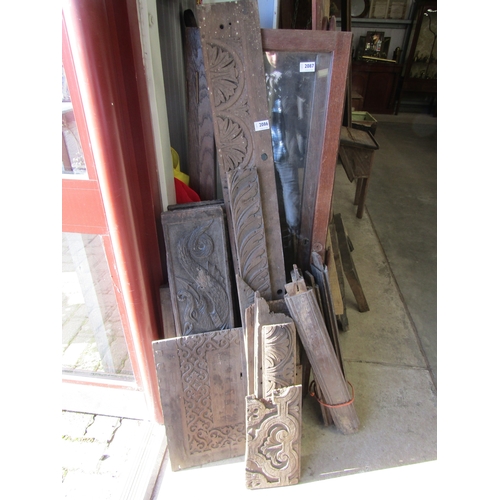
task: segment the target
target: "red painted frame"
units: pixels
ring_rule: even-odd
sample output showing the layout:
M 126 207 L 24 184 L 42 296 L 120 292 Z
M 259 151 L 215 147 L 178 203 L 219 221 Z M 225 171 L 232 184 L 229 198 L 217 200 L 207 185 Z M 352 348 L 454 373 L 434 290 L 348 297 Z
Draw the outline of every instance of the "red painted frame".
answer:
M 161 307 L 159 289 L 166 280 L 165 264 L 162 258 L 161 203 L 151 121 L 136 5 L 135 0 L 63 0 L 63 56 L 73 70 L 67 75 L 89 175 L 89 181 L 63 181 L 63 231 L 72 231 L 102 234 L 114 284 L 138 390 L 143 390 L 153 420 L 163 423 L 153 352 L 151 342 L 162 337 Z M 85 207 L 86 218 L 82 218 L 81 209 Z M 81 210 L 75 213 L 74 206 L 79 204 Z

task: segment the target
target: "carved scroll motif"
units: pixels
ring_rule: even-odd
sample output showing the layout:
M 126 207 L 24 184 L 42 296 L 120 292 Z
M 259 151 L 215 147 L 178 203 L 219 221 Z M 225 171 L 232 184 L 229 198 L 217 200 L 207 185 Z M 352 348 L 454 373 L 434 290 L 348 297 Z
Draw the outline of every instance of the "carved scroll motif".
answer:
M 163 213 L 162 217 L 167 253 L 167 261 L 177 335 L 188 335 L 233 327 L 233 310 L 224 217 L 221 206 L 183 209 Z
M 246 478 L 247 489 L 256 489 L 290 485 L 298 483 L 300 476 L 301 403 L 301 386 L 293 386 L 274 390 L 270 401 L 259 399 L 254 396 L 247 396 L 246 400 L 247 418 Z
M 280 324 L 267 326 L 263 326 L 261 330 L 262 334 L 263 352 L 263 386 L 264 397 L 270 398 L 274 390 L 292 385 L 295 381 L 296 363 L 296 350 L 295 327 L 294 322 L 286 324 Z
M 175 470 L 223 459 L 243 455 L 245 451 L 245 412 L 244 401 L 246 389 L 245 368 L 241 328 L 200 334 L 153 342 L 158 380 L 172 467 Z

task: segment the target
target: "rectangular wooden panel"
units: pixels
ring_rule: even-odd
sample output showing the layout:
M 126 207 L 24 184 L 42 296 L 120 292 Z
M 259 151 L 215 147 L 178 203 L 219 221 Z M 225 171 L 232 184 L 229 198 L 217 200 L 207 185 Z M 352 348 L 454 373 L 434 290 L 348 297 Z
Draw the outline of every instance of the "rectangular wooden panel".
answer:
M 214 129 L 223 194 L 229 219 L 233 218 L 233 208 L 228 194 L 227 173 L 255 167 L 259 183 L 258 196 L 251 197 L 253 202 L 245 204 L 247 208 L 260 204 L 262 208 L 262 217 L 265 239 L 254 240 L 253 252 L 244 253 L 251 261 L 235 262 L 237 270 L 254 264 L 253 257 L 264 249 L 267 254 L 270 295 L 262 294 L 267 300 L 283 298 L 286 280 L 281 236 L 268 108 L 258 4 L 256 0 L 241 0 L 237 2 L 209 3 L 197 6 L 205 68 L 214 120 Z M 236 253 L 237 244 L 230 223 L 230 231 L 233 253 Z M 256 218 L 253 213 L 247 217 Z
M 162 221 L 166 247 L 169 282 L 177 335 L 187 335 L 234 327 L 234 314 L 231 279 L 224 212 L 220 205 L 202 204 L 201 206 L 162 212 Z
M 302 394 L 301 385 L 274 390 L 271 398 L 267 400 L 251 396 L 246 397 L 247 421 L 246 472 L 246 486 L 250 489 L 256 489 L 283 486 L 297 484 L 300 478 L 300 473 Z
M 153 347 L 157 369 L 157 376 L 165 424 L 172 470 L 174 471 L 215 461 L 245 455 L 245 423 L 246 369 L 243 350 L 243 333 L 241 328 L 235 329 L 204 333 L 153 342 Z

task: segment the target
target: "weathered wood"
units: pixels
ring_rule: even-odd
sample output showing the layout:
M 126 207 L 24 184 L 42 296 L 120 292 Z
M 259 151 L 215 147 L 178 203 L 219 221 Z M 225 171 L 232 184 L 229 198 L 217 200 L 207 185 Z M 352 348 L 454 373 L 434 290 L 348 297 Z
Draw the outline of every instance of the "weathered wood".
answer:
M 227 196 L 231 210 L 231 220 L 238 271 L 238 275 L 253 291 L 258 292 L 267 300 L 271 300 L 272 294 L 265 231 L 264 221 L 260 199 L 260 191 L 256 167 L 247 166 L 246 168 L 236 169 L 227 172 Z
M 270 128 L 260 126 L 269 118 L 265 81 L 258 5 L 256 0 L 241 0 L 237 2 L 202 4 L 197 6 L 204 60 L 214 121 L 214 129 L 223 194 L 229 219 L 233 219 L 233 214 L 226 176 L 231 171 L 255 167 L 258 175 L 260 195 L 252 201 L 261 205 L 265 241 L 256 239 L 254 253 L 245 253 L 250 258 L 260 252 L 262 244 L 267 252 L 268 270 L 271 293 L 270 299 L 276 300 L 284 296 L 285 271 L 279 217 Z M 230 236 L 234 254 L 238 250 L 232 223 L 230 226 Z M 236 271 L 246 266 L 248 262 L 238 262 L 235 256 Z
M 224 212 L 222 206 L 210 205 L 203 207 L 163 212 L 161 217 L 165 240 L 170 288 L 177 335 L 187 335 L 222 329 L 232 328 L 234 324 L 232 289 Z
M 157 370 L 157 375 L 168 443 L 171 466 L 174 471 L 215 461 L 245 455 L 245 439 L 246 417 L 245 411 L 246 371 L 243 348 L 243 333 L 241 328 L 236 329 L 204 333 L 152 342 Z
M 335 224 L 335 228 L 337 233 L 339 248 L 343 269 L 348 282 L 354 295 L 360 312 L 364 312 L 369 311 L 369 307 L 353 260 L 349 246 L 346 230 L 342 219 L 341 214 L 335 214 L 334 218 Z
M 246 461 L 246 486 L 250 489 L 256 489 L 283 486 L 297 484 L 300 478 L 301 428 L 302 413 L 301 386 L 292 386 L 273 391 L 270 400 L 260 399 L 253 395 L 247 396 L 246 401 L 247 420 Z
M 303 278 L 286 285 L 287 294 L 285 298 L 291 315 L 295 322 L 301 340 L 311 364 L 317 382 L 328 405 L 343 405 L 328 408 L 336 427 L 344 434 L 350 434 L 356 432 L 359 426 L 359 421 L 351 399 L 351 395 L 336 355 L 317 302 L 313 290 L 303 291 Z
M 294 322 L 290 317 L 283 314 L 270 312 L 269 307 L 265 300 L 256 293 L 254 304 L 255 315 L 254 324 L 255 333 L 254 338 L 254 375 L 255 379 L 254 388 L 254 394 L 259 398 L 270 398 L 273 390 L 294 385 L 296 378 L 296 331 Z
M 329 228 L 329 233 L 331 237 L 330 241 L 331 243 L 331 251 L 327 251 L 327 262 L 329 265 L 329 269 L 335 268 L 343 306 L 342 313 L 337 315 L 337 320 L 343 332 L 348 331 L 349 327 L 346 304 L 345 294 L 344 273 L 341 260 L 337 234 L 334 222 L 334 215 L 332 211 L 332 215 Z
M 212 200 L 217 198 L 217 186 L 215 145 L 212 114 L 201 46 L 200 32 L 197 27 L 187 25 L 184 30 L 184 46 L 187 93 L 187 108 L 188 140 L 187 172 L 190 178 L 190 187 L 200 196 L 201 200 Z
M 163 334 L 163 338 L 167 339 L 176 337 L 176 331 L 174 318 L 171 298 L 171 294 L 170 290 L 168 286 L 161 286 L 160 289 L 160 296 L 162 316 Z
M 328 271 L 323 264 L 323 262 L 319 254 L 313 251 L 312 258 L 311 270 L 318 285 L 320 298 L 322 306 L 323 317 L 333 345 L 343 374 L 344 374 L 344 369 L 340 346 L 337 322 L 330 289 L 328 277 Z

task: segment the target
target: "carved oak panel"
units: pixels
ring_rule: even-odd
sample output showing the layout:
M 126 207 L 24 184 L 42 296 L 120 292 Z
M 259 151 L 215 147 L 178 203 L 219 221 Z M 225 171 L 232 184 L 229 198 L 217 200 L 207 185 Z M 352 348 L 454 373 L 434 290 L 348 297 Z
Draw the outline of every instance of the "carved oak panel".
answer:
M 172 470 L 174 471 L 215 461 L 243 455 L 245 451 L 245 405 L 246 383 L 242 328 L 204 333 L 153 342 L 158 381 L 165 423 Z
M 247 420 L 246 471 L 246 486 L 250 489 L 257 489 L 290 485 L 298 483 L 300 476 L 301 422 L 302 405 L 301 386 L 293 386 L 274 390 L 270 400 L 260 399 L 254 396 L 246 396 Z
M 271 299 L 283 298 L 286 281 L 280 227 L 270 128 L 261 125 L 269 119 L 258 5 L 256 0 L 240 0 L 242 1 L 198 5 L 197 10 L 206 72 L 214 121 L 214 130 L 221 181 L 228 219 L 233 218 L 233 209 L 228 191 L 227 173 L 255 167 L 259 182 L 256 196 L 251 203 L 261 205 L 261 214 L 252 214 L 253 219 L 260 218 L 265 237 L 253 240 L 254 252 L 242 254 L 239 250 L 232 224 L 230 224 L 230 236 L 237 271 L 254 264 L 245 260 L 238 263 L 239 259 L 252 259 L 255 254 L 267 253 L 268 266 L 265 270 L 270 287 Z
M 222 206 L 204 205 L 196 208 L 178 209 L 161 213 L 166 247 L 170 290 L 177 335 L 188 335 L 221 329 L 228 329 L 234 327 L 232 292 L 224 212 Z

